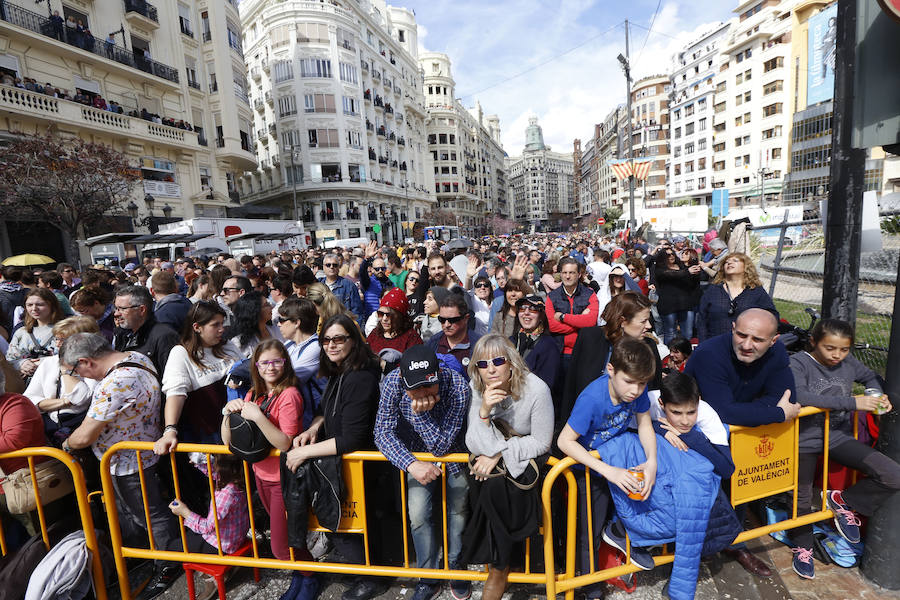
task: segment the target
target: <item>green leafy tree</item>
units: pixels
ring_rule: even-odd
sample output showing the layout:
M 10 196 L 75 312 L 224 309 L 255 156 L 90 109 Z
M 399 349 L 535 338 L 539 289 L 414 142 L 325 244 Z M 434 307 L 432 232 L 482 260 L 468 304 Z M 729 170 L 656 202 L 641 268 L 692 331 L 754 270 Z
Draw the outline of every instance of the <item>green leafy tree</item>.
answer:
M 19 135 L 7 143 L 0 153 L 0 213 L 19 215 L 24 218 L 47 222 L 68 234 L 71 257 L 78 257 L 77 240 L 86 230 L 103 222 L 106 216 L 125 213 L 124 209 L 140 176 L 138 167 L 130 163 L 125 155 L 106 145 L 89 142 L 79 138 L 67 139 L 52 135 L 34 136 Z

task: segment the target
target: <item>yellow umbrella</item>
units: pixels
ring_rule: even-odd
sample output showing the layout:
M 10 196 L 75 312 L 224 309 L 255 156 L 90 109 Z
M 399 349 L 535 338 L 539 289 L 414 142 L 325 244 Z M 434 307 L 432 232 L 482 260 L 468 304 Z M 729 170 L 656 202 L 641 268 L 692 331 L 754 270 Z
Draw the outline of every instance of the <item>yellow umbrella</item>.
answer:
M 22 254 L 9 257 L 2 261 L 2 265 L 9 266 L 27 266 L 48 264 L 57 262 L 55 259 L 45 255 L 28 253 L 30 254 Z

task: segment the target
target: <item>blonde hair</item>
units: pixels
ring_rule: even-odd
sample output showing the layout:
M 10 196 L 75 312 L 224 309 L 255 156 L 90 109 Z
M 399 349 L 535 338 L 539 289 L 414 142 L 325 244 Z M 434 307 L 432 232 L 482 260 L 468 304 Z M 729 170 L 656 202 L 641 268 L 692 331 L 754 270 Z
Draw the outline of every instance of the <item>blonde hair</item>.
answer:
M 488 360 L 500 356 L 504 356 L 510 366 L 510 396 L 515 400 L 519 400 L 524 392 L 527 377 L 530 371 L 525 362 L 508 338 L 498 333 L 488 333 L 478 340 L 471 354 L 468 372 L 475 390 L 480 394 L 484 393 L 486 386 L 481 377 L 480 369 L 475 364 L 480 360 Z
M 745 287 L 750 289 L 763 286 L 752 259 L 747 255 L 743 253 L 729 253 L 723 260 L 712 283 L 715 284 L 722 284 L 725 280 L 725 271 L 724 266 L 727 261 L 733 258 L 737 258 L 743 262 L 744 266 L 743 282 Z
M 66 338 L 77 333 L 99 333 L 99 327 L 95 319 L 87 316 L 72 316 L 56 323 L 52 330 L 54 337 L 59 338 Z
M 356 317 L 350 313 L 325 284 L 317 282 L 309 285 L 307 289 L 306 298 L 310 300 L 316 305 L 320 318 L 320 323 L 323 323 L 332 317 L 339 314 L 348 314 L 353 320 Z

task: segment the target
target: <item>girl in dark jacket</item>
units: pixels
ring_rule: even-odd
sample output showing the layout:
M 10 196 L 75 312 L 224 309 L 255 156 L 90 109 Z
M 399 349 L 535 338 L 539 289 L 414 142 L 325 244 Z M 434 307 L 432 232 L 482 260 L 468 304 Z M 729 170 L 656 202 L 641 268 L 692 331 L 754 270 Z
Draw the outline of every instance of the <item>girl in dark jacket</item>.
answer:
M 561 360 L 562 349 L 557 338 L 550 334 L 544 302 L 539 296 L 531 294 L 520 299 L 516 302 L 518 329 L 509 337 L 530 370 L 544 381 L 553 390 Z
M 307 430 L 299 434 L 293 441 L 293 448 L 287 453 L 286 462 L 288 468 L 293 472 L 306 460 L 327 456 L 341 455 L 375 448 L 373 434 L 375 415 L 379 400 L 379 383 L 381 372 L 379 361 L 366 344 L 356 323 L 347 314 L 338 314 L 327 320 L 322 326 L 320 362 L 320 374 L 329 378 L 316 416 Z M 354 534 L 332 534 L 331 538 L 338 552 L 350 562 L 365 564 L 365 552 L 361 537 Z M 356 600 L 368 600 L 383 591 L 374 578 L 360 577 L 344 596 Z M 306 577 L 295 577 L 298 592 Z
M 662 259 L 655 264 L 655 282 L 659 299 L 657 309 L 663 322 L 663 340 L 666 345 L 675 337 L 679 327 L 683 337 L 690 339 L 693 335 L 694 310 L 697 304 L 702 270 L 699 265 L 687 265 L 680 261 L 673 249 L 666 249 Z

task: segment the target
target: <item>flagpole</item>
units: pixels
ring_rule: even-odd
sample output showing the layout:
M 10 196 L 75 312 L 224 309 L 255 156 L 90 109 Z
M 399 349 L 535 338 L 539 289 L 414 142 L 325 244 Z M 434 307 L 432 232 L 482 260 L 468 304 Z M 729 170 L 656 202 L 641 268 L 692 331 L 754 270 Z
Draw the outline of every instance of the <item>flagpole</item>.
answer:
M 634 201 L 635 189 L 634 163 L 633 148 L 632 121 L 633 120 L 632 111 L 631 85 L 629 43 L 629 23 L 627 19 L 625 21 L 625 59 L 624 64 L 626 80 L 626 86 L 627 106 L 626 110 L 628 119 L 627 126 L 627 133 L 629 149 L 628 157 L 631 162 L 632 168 L 632 172 L 629 178 L 629 209 L 630 213 L 629 228 L 633 230 L 637 226 Z

